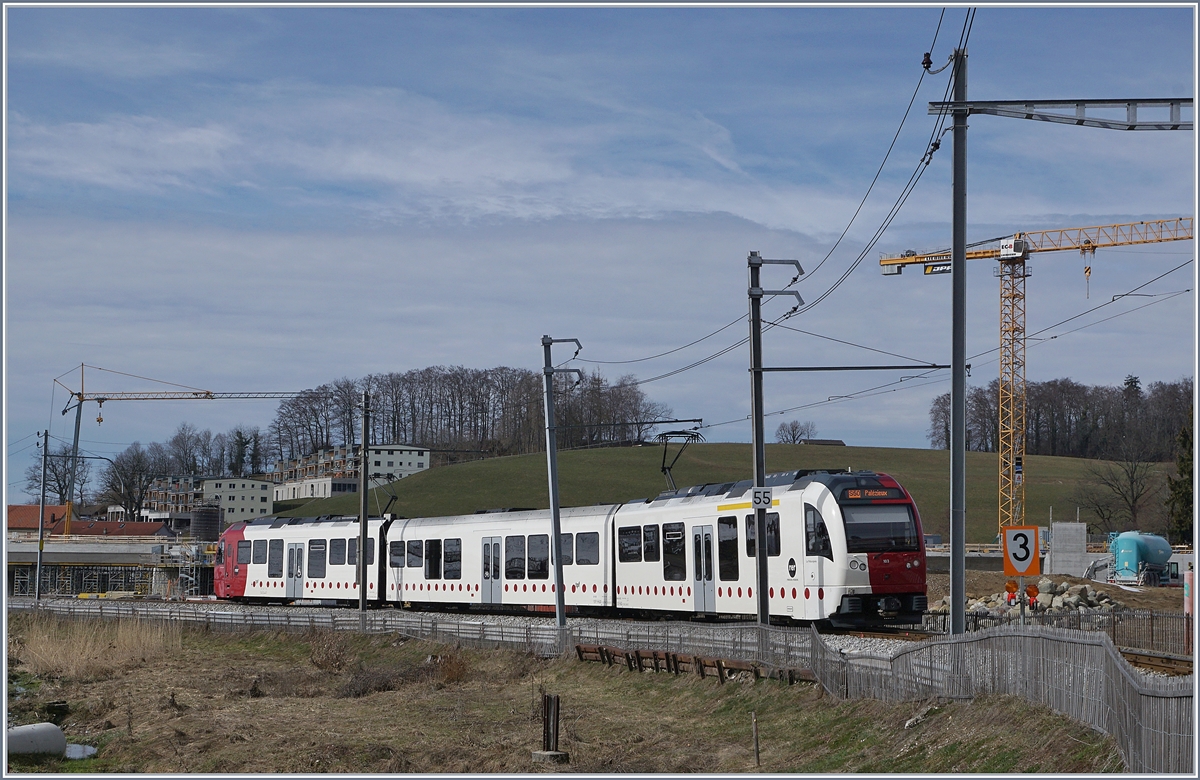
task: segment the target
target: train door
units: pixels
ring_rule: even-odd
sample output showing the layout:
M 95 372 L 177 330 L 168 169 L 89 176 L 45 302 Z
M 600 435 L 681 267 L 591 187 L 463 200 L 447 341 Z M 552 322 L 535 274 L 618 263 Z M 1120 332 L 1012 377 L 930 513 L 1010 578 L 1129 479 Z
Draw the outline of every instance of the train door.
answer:
M 290 599 L 303 599 L 304 571 L 304 543 L 289 543 L 287 546 L 286 597 Z
M 500 545 L 501 537 L 487 537 L 482 540 L 482 556 L 481 604 L 500 604 L 502 600 L 502 576 Z
M 703 526 L 693 526 L 692 531 L 694 562 L 693 585 L 695 592 L 695 611 L 703 613 L 715 612 L 715 586 L 713 574 L 713 528 L 710 524 Z

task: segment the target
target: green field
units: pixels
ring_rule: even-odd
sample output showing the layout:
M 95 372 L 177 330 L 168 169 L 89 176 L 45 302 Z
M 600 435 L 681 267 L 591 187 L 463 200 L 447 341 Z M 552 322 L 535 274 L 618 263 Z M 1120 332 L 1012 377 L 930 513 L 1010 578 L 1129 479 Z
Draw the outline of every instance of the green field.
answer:
M 549 505 L 545 454 L 483 460 L 432 469 L 372 491 L 369 507 L 372 514 L 383 510 L 393 492 L 397 497 L 389 511 L 406 517 L 464 514 L 491 508 L 545 508 Z M 949 452 L 940 450 L 774 444 L 766 447 L 767 473 L 816 468 L 845 468 L 877 470 L 893 475 L 910 491 L 917 503 L 926 533 L 943 534 L 948 542 L 949 514 Z M 661 472 L 662 448 L 658 446 L 567 451 L 559 454 L 560 499 L 562 507 L 618 502 L 655 496 L 668 487 Z M 1056 521 L 1074 521 L 1076 504 L 1071 498 L 1077 483 L 1087 480 L 1088 461 L 1064 457 L 1025 456 L 1027 519 L 1029 524 L 1048 525 L 1052 505 Z M 749 444 L 709 443 L 689 446 L 672 471 L 679 486 L 747 479 L 752 476 L 752 452 Z M 967 542 L 984 544 L 995 540 L 997 525 L 998 456 L 994 453 L 966 453 Z M 358 513 L 358 495 L 348 494 L 293 508 L 283 514 L 297 516 Z

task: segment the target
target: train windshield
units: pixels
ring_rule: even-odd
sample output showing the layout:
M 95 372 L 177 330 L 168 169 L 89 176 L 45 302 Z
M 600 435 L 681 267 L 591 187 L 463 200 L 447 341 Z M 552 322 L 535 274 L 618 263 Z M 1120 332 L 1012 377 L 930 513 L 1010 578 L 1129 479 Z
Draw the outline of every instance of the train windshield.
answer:
M 848 552 L 914 551 L 920 550 L 916 527 L 910 507 L 905 504 L 841 505 L 845 521 Z

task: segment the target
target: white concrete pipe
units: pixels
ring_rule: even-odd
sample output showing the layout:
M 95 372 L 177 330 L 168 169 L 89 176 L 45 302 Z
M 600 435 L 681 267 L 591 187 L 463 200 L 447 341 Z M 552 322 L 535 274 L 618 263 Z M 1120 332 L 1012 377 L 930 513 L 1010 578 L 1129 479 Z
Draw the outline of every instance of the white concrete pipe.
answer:
M 37 754 L 62 756 L 66 753 L 67 743 L 66 738 L 60 727 L 52 723 L 46 722 L 15 727 L 7 731 L 7 749 L 9 755 L 20 754 Z

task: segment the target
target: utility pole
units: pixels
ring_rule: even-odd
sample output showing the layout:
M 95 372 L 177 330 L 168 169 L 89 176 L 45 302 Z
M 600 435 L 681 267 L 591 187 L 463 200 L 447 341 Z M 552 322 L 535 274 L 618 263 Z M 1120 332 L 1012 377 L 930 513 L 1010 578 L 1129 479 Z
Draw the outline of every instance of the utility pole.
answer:
M 575 373 L 582 381 L 582 372 L 577 369 L 555 369 L 552 364 L 551 345 L 555 343 L 572 342 L 576 344 L 576 356 L 582 347 L 578 339 L 554 339 L 544 334 L 541 340 L 544 353 L 544 400 L 547 436 L 547 459 L 550 505 L 552 522 L 550 552 L 554 573 L 554 584 L 556 625 L 560 630 L 566 628 L 565 613 L 565 602 L 561 554 L 561 530 L 557 470 L 556 432 L 554 415 L 553 378 L 556 373 Z
M 80 390 L 76 406 L 76 414 L 71 461 L 69 473 L 64 530 L 64 534 L 70 534 L 70 525 L 73 514 L 73 492 L 76 479 L 82 410 L 84 394 L 84 367 L 81 363 L 81 377 Z M 62 410 L 64 415 L 70 408 Z M 136 521 L 141 518 L 132 518 Z
M 362 396 L 362 435 L 359 488 L 360 498 L 360 519 L 358 553 L 358 567 L 360 630 L 365 630 L 367 603 L 367 557 L 368 519 L 368 477 L 369 455 L 368 451 L 369 417 L 369 391 L 364 390 Z
M 966 330 L 966 171 L 967 110 L 954 110 L 953 116 L 952 241 L 951 263 L 952 285 L 952 367 L 950 459 L 951 463 L 950 514 L 950 635 L 965 633 L 965 462 L 966 440 L 965 422 Z M 965 48 L 954 51 L 953 96 L 955 102 L 967 101 L 967 52 Z
M 46 490 L 46 475 L 48 451 L 48 430 L 43 430 L 42 448 L 41 483 L 38 528 L 38 547 L 35 577 L 34 594 L 35 601 L 40 601 L 40 590 L 44 541 L 44 525 Z
M 796 279 L 804 272 L 796 260 L 774 260 L 762 258 L 758 251 L 751 251 L 747 259 L 749 272 L 749 319 L 751 354 L 752 402 L 751 414 L 753 423 L 754 488 L 765 488 L 766 472 L 762 376 L 763 372 L 761 336 L 761 302 L 763 295 L 794 295 L 797 299 L 797 306 L 804 304 L 798 292 L 783 290 L 762 290 L 759 273 L 763 264 L 794 264 L 797 270 Z M 766 516 L 768 509 L 764 506 L 755 507 L 758 624 L 762 626 L 769 626 L 769 582 L 767 560 Z
M 758 252 L 751 252 L 748 258 L 749 276 L 749 301 L 752 391 L 751 410 L 753 422 L 752 433 L 754 464 L 754 488 L 765 487 L 766 471 L 765 460 L 761 327 L 761 303 L 762 293 L 760 279 L 762 260 Z M 755 509 L 757 588 L 757 611 L 758 623 L 762 626 L 769 626 L 769 610 L 766 523 L 767 508 L 760 506 Z

